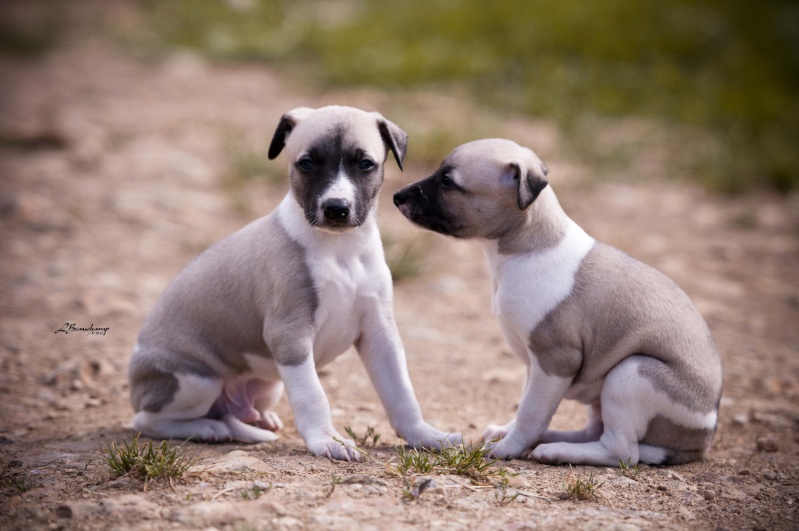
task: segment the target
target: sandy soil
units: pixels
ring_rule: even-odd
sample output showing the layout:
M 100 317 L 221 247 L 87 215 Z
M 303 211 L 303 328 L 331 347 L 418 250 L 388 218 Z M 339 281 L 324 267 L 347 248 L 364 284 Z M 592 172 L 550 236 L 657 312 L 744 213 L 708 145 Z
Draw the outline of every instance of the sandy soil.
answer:
M 308 455 L 296 431 L 285 397 L 277 409 L 287 423 L 280 440 L 272 444 L 186 444 L 200 464 L 173 485 L 130 478 L 114 479 L 101 456 L 108 444 L 131 437 L 125 366 L 139 326 L 168 281 L 203 248 L 270 210 L 286 191 L 282 181 L 232 179 L 230 142 L 265 147 L 281 113 L 294 106 L 344 103 L 379 110 L 389 109 L 389 95 L 360 90 L 318 94 L 285 83 L 267 67 L 213 66 L 185 53 L 145 64 L 91 41 L 35 59 L 0 57 L 2 91 L 0 165 L 0 272 L 0 527 L 7 529 L 234 529 L 589 528 L 797 528 L 799 493 L 799 251 L 797 203 L 756 191 L 740 197 L 721 197 L 686 184 L 613 181 L 586 183 L 591 171 L 564 156 L 558 131 L 552 124 L 512 119 L 501 132 L 538 150 L 549 164 L 553 183 L 568 213 L 591 234 L 665 271 L 690 294 L 709 322 L 724 359 L 726 384 L 714 448 L 705 462 L 667 468 L 645 468 L 632 478 L 612 468 L 554 467 L 517 459 L 507 464 L 514 473 L 508 492 L 523 495 L 503 505 L 493 486 L 475 487 L 458 477 L 441 477 L 415 501 L 404 501 L 402 483 L 378 462 L 335 463 Z M 391 166 L 379 213 L 382 230 L 400 243 L 412 241 L 426 252 L 423 273 L 396 285 L 395 309 L 415 388 L 427 418 L 442 429 L 459 430 L 474 441 L 486 424 L 508 420 L 515 412 L 524 370 L 506 348 L 491 312 L 486 269 L 479 246 L 420 232 L 402 219 L 389 200 L 392 191 L 431 170 L 413 162 L 413 138 L 404 175 Z M 382 435 L 377 448 L 370 450 L 377 459 L 389 460 L 400 441 L 393 434 L 356 354 L 348 352 L 323 371 L 322 381 L 332 404 L 335 424 L 362 433 L 371 425 Z M 457 116 L 476 111 L 457 98 L 421 93 L 409 98 L 408 116 L 386 114 L 395 121 L 457 123 Z M 594 501 L 560 499 L 568 474 L 585 479 L 592 473 L 602 484 Z M 579 404 L 563 403 L 553 423 L 559 427 L 578 427 L 585 419 Z M 106 335 L 54 333 L 66 323 L 108 328 Z M 286 163 L 278 159 L 267 170 L 280 176 Z M 344 479 L 330 495 L 331 473 Z M 254 500 L 256 486 L 268 490 Z

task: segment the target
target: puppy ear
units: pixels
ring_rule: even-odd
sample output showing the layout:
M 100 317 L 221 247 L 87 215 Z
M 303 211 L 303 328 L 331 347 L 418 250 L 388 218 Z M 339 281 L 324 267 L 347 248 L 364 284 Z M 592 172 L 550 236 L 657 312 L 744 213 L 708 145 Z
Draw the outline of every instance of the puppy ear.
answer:
M 545 177 L 548 173 L 548 169 L 542 161 L 539 168 L 534 170 L 518 163 L 514 162 L 509 165 L 512 177 L 517 188 L 517 202 L 518 206 L 521 210 L 525 210 L 538 196 L 549 183 Z
M 381 137 L 387 148 L 391 150 L 401 171 L 403 168 L 403 161 L 407 150 L 408 142 L 408 135 L 394 123 L 378 115 L 378 127 Z
M 269 147 L 268 156 L 269 160 L 275 159 L 280 153 L 285 146 L 285 140 L 300 120 L 309 114 L 313 109 L 301 107 L 283 114 L 276 129 Z

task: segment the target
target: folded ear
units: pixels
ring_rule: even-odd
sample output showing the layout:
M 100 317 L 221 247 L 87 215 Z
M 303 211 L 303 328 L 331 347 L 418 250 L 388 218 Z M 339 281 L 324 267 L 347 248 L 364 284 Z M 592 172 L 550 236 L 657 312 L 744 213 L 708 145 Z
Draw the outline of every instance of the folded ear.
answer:
M 521 164 L 517 162 L 510 163 L 510 168 L 513 180 L 517 188 L 517 202 L 518 206 L 521 210 L 525 210 L 538 196 L 548 184 L 546 177 L 548 173 L 548 169 L 544 163 L 534 159 L 530 164 Z
M 378 115 L 378 127 L 381 137 L 387 148 L 391 150 L 401 171 L 403 168 L 403 161 L 407 150 L 408 142 L 408 135 L 394 123 Z
M 268 158 L 271 160 L 277 157 L 285 146 L 285 143 L 288 136 L 300 120 L 314 110 L 304 107 L 300 107 L 283 114 L 276 129 L 269 147 Z

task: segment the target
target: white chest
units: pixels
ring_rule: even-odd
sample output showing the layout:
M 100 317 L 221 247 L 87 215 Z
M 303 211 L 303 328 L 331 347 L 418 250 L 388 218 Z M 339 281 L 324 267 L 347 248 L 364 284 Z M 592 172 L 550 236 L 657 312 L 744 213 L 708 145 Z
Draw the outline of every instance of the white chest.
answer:
M 374 219 L 369 219 L 361 226 L 349 231 L 335 234 L 322 232 L 309 226 L 300 209 L 289 193 L 278 208 L 279 219 L 292 239 L 301 245 L 305 252 L 305 260 L 316 291 L 317 305 L 314 314 L 314 339 L 313 350 L 317 367 L 321 367 L 349 348 L 359 336 L 364 313 L 369 306 L 364 304 L 364 299 L 375 299 L 379 294 L 390 290 L 391 279 L 386 267 L 378 229 Z
M 362 307 L 358 302 L 370 281 L 365 265 L 359 258 L 337 259 L 329 257 L 314 260 L 312 256 L 311 274 L 317 291 L 317 306 L 314 316 L 314 322 L 316 335 L 314 342 L 314 356 L 318 366 L 324 365 L 343 352 L 352 345 L 359 335 L 362 318 Z
M 510 256 L 498 254 L 494 248 L 487 247 L 486 252 L 494 280 L 495 290 L 493 300 L 493 309 L 502 323 L 506 336 L 511 335 L 517 343 L 527 346 L 529 334 L 548 314 L 567 298 L 574 288 L 575 276 L 582 260 L 594 245 L 594 240 L 578 226 L 572 223 L 561 241 L 555 246 L 543 252 Z

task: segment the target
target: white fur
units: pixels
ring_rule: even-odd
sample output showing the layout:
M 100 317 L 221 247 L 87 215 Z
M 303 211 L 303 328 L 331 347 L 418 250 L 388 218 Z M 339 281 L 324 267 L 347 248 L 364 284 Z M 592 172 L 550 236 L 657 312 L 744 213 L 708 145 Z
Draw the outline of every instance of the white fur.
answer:
M 331 199 L 337 199 L 346 201 L 350 205 L 355 205 L 355 188 L 354 184 L 347 174 L 343 167 L 340 167 L 336 178 L 318 199 L 317 214 L 318 219 L 322 219 L 324 215 L 323 208 L 324 203 Z
M 371 217 L 359 228 L 336 234 L 316 230 L 307 223 L 299 206 L 289 194 L 278 207 L 278 218 L 290 237 L 304 248 L 318 297 L 318 305 L 315 315 L 316 336 L 313 347 L 313 366 L 317 369 L 332 361 L 360 338 L 359 352 L 394 429 L 413 446 L 439 447 L 443 444 L 458 444 L 462 439 L 461 434 L 449 434 L 436 430 L 424 421 L 409 378 L 404 350 L 393 317 L 391 275 L 385 261 L 376 221 Z M 319 403 L 320 397 L 314 389 L 322 390 L 314 371 L 315 384 L 311 385 L 311 371 L 307 367 L 301 372 L 278 365 L 278 370 L 285 384 L 297 423 L 310 426 L 315 423 L 298 418 L 303 414 L 294 406 L 292 395 L 302 404 L 305 391 L 299 390 L 300 386 L 309 386 L 311 398 Z M 341 445 L 331 447 L 318 430 L 309 429 L 307 436 L 300 430 L 310 449 L 313 442 L 324 456 L 329 452 L 335 456 Z M 348 450 L 349 458 L 358 458 Z M 317 410 L 312 414 L 319 416 L 321 412 Z
M 273 432 L 248 425 L 233 417 L 226 415 L 222 420 L 215 420 L 203 417 L 222 391 L 223 383 L 222 379 L 202 377 L 190 374 L 179 374 L 174 374 L 178 381 L 178 389 L 171 403 L 159 412 L 140 411 L 133 418 L 134 429 L 142 432 L 151 437 L 167 439 L 193 439 L 214 442 L 233 440 L 252 443 L 273 441 L 279 438 Z
M 575 223 L 571 221 L 566 234 L 556 246 L 543 252 L 518 255 L 503 255 L 498 252 L 496 241 L 486 242 L 485 249 L 494 283 L 496 287 L 493 300 L 494 311 L 513 333 L 521 335 L 522 343 L 526 345 L 526 336 L 546 315 L 560 304 L 572 291 L 575 275 L 582 260 L 593 247 L 595 240 Z
M 495 289 L 492 305 L 511 350 L 528 366 L 528 376 L 516 418 L 503 426 L 491 425 L 483 432 L 483 440 L 490 441 L 502 436 L 502 440 L 489 444 L 494 455 L 501 457 L 519 456 L 534 441 L 538 440 L 544 433 L 559 404 L 571 385 L 571 379 L 547 375 L 540 367 L 537 360 L 527 347 L 527 335 L 544 317 L 561 303 L 572 292 L 575 275 L 581 262 L 596 241 L 571 220 L 566 234 L 556 246 L 543 252 L 518 255 L 501 255 L 494 240 L 486 242 L 485 247 Z
M 386 284 L 391 280 L 380 273 L 380 265 L 385 266 L 382 249 L 376 223 L 371 219 L 356 229 L 336 234 L 326 233 L 312 227 L 306 221 L 300 207 L 287 195 L 278 208 L 278 218 L 290 236 L 305 249 L 307 262 L 317 291 L 318 305 L 315 315 L 315 327 L 317 331 L 313 347 L 313 354 L 318 368 L 326 365 L 352 345 L 359 335 L 362 315 L 365 310 L 360 300 L 363 296 L 372 296 L 386 290 Z M 391 302 L 382 299 L 382 303 Z
M 495 286 L 493 305 L 510 348 L 528 365 L 528 377 L 516 418 L 504 426 L 491 425 L 486 428 L 482 438 L 487 441 L 502 437 L 499 441 L 488 443 L 494 456 L 503 458 L 520 456 L 532 443 L 541 442 L 530 455 L 535 459 L 544 462 L 569 462 L 613 466 L 618 464 L 619 459 L 657 463 L 665 459 L 666 451 L 660 448 L 636 444 L 646 434 L 649 421 L 659 414 L 687 428 L 714 429 L 718 413 L 698 413 L 676 402 L 638 374 L 639 359 L 631 356 L 613 369 L 604 380 L 572 386 L 571 379 L 547 374 L 541 368 L 534 353 L 527 346 L 527 336 L 546 316 L 567 298 L 574 288 L 575 276 L 581 262 L 594 245 L 594 240 L 570 219 L 565 236 L 555 247 L 543 252 L 509 256 L 498 254 L 496 243 L 486 242 L 485 247 Z M 589 404 L 589 423 L 582 431 L 563 432 L 546 429 L 562 398 L 571 398 Z M 638 407 L 628 408 L 630 401 L 635 401 Z
M 571 378 L 565 378 L 546 374 L 540 367 L 537 360 L 531 355 L 529 374 L 514 422 L 507 425 L 510 429 L 500 441 L 487 444 L 494 456 L 501 458 L 515 457 L 519 456 L 535 441 L 539 440 L 544 433 L 561 400 L 571 383 Z
M 354 449 L 355 443 L 351 440 L 343 437 L 333 427 L 329 404 L 316 372 L 313 356 L 309 356 L 304 362 L 298 365 L 278 365 L 279 372 L 285 386 L 298 430 L 310 451 L 317 455 L 350 461 L 359 459 L 359 453 Z

